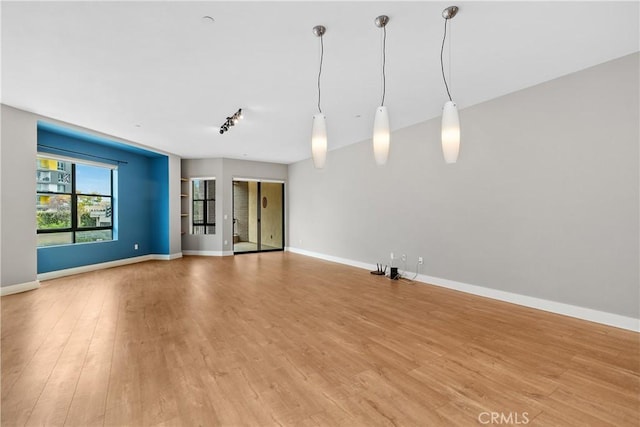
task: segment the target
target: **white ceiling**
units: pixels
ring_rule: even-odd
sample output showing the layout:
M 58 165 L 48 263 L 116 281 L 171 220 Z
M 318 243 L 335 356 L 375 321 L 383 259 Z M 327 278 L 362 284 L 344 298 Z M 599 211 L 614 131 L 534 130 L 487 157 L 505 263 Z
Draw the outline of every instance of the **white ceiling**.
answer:
M 322 85 L 322 108 L 328 119 L 329 150 L 370 138 L 374 112 L 381 99 L 381 30 L 374 25 L 374 18 L 382 13 L 391 17 L 387 29 L 387 79 L 386 102 L 394 130 L 438 116 L 446 97 L 440 71 L 439 56 L 444 22 L 440 11 L 454 3 L 461 9 L 452 22 L 452 52 L 451 89 L 454 100 L 463 108 L 639 50 L 639 2 L 389 2 L 367 1 L 345 2 L 10 2 L 2 1 L 2 103 L 126 139 L 187 158 L 222 157 L 288 163 L 310 157 L 311 116 L 316 113 L 319 40 L 312 33 L 312 27 L 321 24 L 327 27 Z M 246 119 L 222 136 L 218 127 L 240 107 Z M 201 17 L 211 15 L 216 22 L 207 24 Z

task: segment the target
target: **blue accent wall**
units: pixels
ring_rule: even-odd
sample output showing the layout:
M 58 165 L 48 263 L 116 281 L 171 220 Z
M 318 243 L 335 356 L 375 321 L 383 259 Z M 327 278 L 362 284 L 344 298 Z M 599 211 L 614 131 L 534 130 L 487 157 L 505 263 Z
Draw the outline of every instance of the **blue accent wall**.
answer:
M 38 122 L 38 152 L 55 154 L 82 159 L 115 164 L 116 162 L 94 157 L 95 156 L 122 161 L 114 175 L 114 240 L 107 242 L 96 242 L 38 248 L 38 273 L 42 273 L 152 254 L 169 254 L 169 186 L 168 157 L 113 141 L 48 124 Z M 87 154 L 88 156 L 71 153 L 71 151 Z M 133 249 L 136 242 L 139 246 L 138 250 Z

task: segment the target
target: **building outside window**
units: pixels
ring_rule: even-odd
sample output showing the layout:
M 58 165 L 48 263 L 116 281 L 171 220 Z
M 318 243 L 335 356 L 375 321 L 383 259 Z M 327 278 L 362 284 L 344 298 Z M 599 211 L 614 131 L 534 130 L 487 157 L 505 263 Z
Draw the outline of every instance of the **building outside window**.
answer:
M 89 242 L 108 241 L 113 239 L 113 168 L 109 165 L 102 165 L 68 159 L 51 158 L 46 155 L 38 155 L 36 178 L 37 183 L 36 204 L 38 247 Z

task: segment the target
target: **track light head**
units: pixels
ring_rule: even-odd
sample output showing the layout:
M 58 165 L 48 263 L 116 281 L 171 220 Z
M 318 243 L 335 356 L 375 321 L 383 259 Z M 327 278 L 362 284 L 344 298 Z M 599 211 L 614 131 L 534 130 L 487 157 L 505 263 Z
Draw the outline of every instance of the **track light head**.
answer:
M 225 121 L 221 127 L 219 133 L 222 134 L 228 131 L 230 127 L 231 127 L 238 123 L 239 119 L 243 118 L 242 117 L 242 109 L 237 109 L 239 110 L 232 115 L 227 117 Z

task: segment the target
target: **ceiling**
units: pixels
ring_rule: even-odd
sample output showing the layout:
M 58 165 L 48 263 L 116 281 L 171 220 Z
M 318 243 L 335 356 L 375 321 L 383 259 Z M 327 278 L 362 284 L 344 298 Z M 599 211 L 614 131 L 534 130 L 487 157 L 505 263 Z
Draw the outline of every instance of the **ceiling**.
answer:
M 597 64 L 639 51 L 639 2 L 383 2 L 375 1 L 229 2 L 2 2 L 2 103 L 61 120 L 187 158 L 221 157 L 287 163 L 309 158 L 312 117 L 317 111 L 317 80 L 321 46 L 311 29 L 320 23 L 326 27 L 322 81 L 322 109 L 327 117 L 330 150 L 371 138 L 374 112 L 381 99 L 381 30 L 374 25 L 374 17 L 385 13 L 391 19 L 387 26 L 386 99 L 393 130 L 439 116 L 446 97 L 439 62 L 444 23 L 441 10 L 454 3 L 461 9 L 451 23 L 451 92 L 454 100 L 463 108 Z M 222 136 L 217 128 L 239 108 L 243 109 L 245 119 Z

